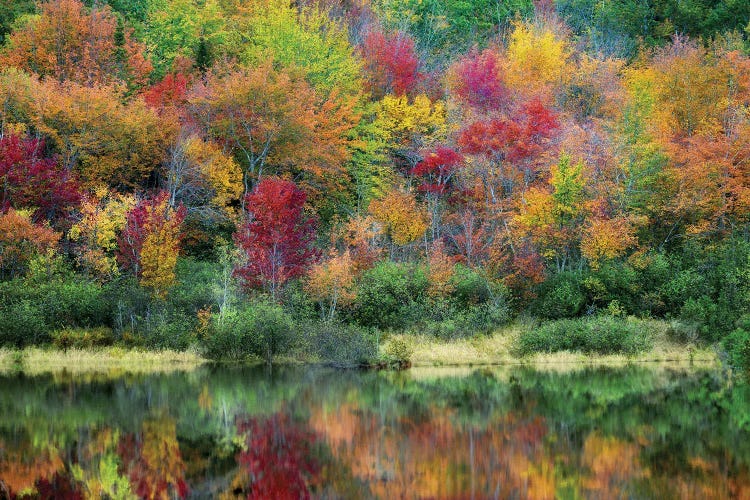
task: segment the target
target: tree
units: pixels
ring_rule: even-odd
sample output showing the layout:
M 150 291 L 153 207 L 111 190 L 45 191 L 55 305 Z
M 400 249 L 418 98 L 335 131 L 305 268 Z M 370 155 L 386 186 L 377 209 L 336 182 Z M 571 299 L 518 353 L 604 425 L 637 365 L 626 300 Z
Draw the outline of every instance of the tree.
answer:
M 506 66 L 505 79 L 510 87 L 527 95 L 547 94 L 566 79 L 569 73 L 568 62 L 570 51 L 567 42 L 554 32 L 552 26 L 540 25 L 535 25 L 525 22 L 515 22 L 510 38 L 506 54 L 507 61 Z
M 222 144 L 235 155 L 243 170 L 244 193 L 248 194 L 264 175 L 278 175 L 296 177 L 316 199 L 325 191 L 332 192 L 339 191 L 347 176 L 343 165 L 349 159 L 348 135 L 358 119 L 353 109 L 353 101 L 341 100 L 335 95 L 321 104 L 313 89 L 293 71 L 275 69 L 272 63 L 267 62 L 252 69 L 236 71 L 225 76 L 209 75 L 206 86 L 196 90 L 190 99 L 193 117 L 205 127 L 207 135 Z
M 234 270 L 247 288 L 262 288 L 270 293 L 274 301 L 284 285 L 288 280 L 301 276 L 316 258 L 317 252 L 312 246 L 315 236 L 315 220 L 304 215 L 305 193 L 292 182 L 276 178 L 266 178 L 256 185 L 254 190 L 246 196 L 245 207 L 247 214 L 247 221 L 240 226 L 234 236 L 235 244 L 244 251 L 245 262 Z
M 313 265 L 308 274 L 305 289 L 311 297 L 319 302 L 322 316 L 329 321 L 334 318 L 338 306 L 344 306 L 351 305 L 356 299 L 355 276 L 356 278 L 355 264 L 348 249 L 341 254 L 333 252 L 328 260 Z
M 419 60 L 415 52 L 414 42 L 406 33 L 398 32 L 387 34 L 379 30 L 371 29 L 364 35 L 360 50 L 364 62 L 365 82 L 365 89 L 371 95 L 373 99 L 378 100 L 388 94 L 400 96 L 412 93 L 422 77 L 419 71 Z
M 78 0 L 52 0 L 41 4 L 39 16 L 30 18 L 27 23 L 9 36 L 6 45 L 0 54 L 0 63 L 33 72 L 41 76 L 54 78 L 60 81 L 73 81 L 84 85 L 125 83 L 133 87 L 142 86 L 152 68 L 143 56 L 146 47 L 134 40 L 132 30 L 124 28 L 109 7 L 88 9 Z
M 501 56 L 495 50 L 487 49 L 481 52 L 473 50 L 454 64 L 450 69 L 449 78 L 452 94 L 468 105 L 475 108 L 481 112 L 485 112 L 502 108 L 509 99 L 509 91 L 504 82 Z
M 174 132 L 174 124 L 161 118 L 140 99 L 136 98 L 123 103 L 114 88 L 97 86 L 87 87 L 71 82 L 59 83 L 53 80 L 32 83 L 34 100 L 28 112 L 30 125 L 48 138 L 48 143 L 59 153 L 62 166 L 69 171 L 76 171 L 83 186 L 89 188 L 105 183 L 114 188 L 131 188 L 139 187 L 156 172 L 165 155 L 166 149 Z
M 395 245 L 404 246 L 417 240 L 423 236 L 429 225 L 428 215 L 418 204 L 413 194 L 401 191 L 397 189 L 393 189 L 381 199 L 372 201 L 369 208 L 371 214 L 382 226 L 381 230 Z
M 134 196 L 113 193 L 105 187 L 99 187 L 92 193 L 84 196 L 81 203 L 79 219 L 71 228 L 68 234 L 68 238 L 75 243 L 74 250 L 78 264 L 86 273 L 104 281 L 116 276 L 119 272 L 116 253 L 118 246 L 118 236 L 125 227 L 128 220 L 128 213 L 136 206 L 136 200 Z
M 123 268 L 131 271 L 139 278 L 141 285 L 150 290 L 155 297 L 164 298 L 175 281 L 175 268 L 180 248 L 180 228 L 185 216 L 185 208 L 180 206 L 176 209 L 169 205 L 169 194 L 163 191 L 151 198 L 143 198 L 128 212 L 126 224 L 118 240 L 118 260 Z
M 431 217 L 432 239 L 436 241 L 440 236 L 441 204 L 443 198 L 449 195 L 449 190 L 453 185 L 454 176 L 463 164 L 463 156 L 452 149 L 444 146 L 439 146 L 434 150 L 425 154 L 424 159 L 411 170 L 411 174 L 422 178 L 422 183 L 417 187 L 425 196 Z
M 6 211 L 11 207 L 18 209 L 35 209 L 34 220 L 46 219 L 51 221 L 59 217 L 67 218 L 80 199 L 80 195 L 77 183 L 69 171 L 62 169 L 56 158 L 42 158 L 41 153 L 45 150 L 43 141 L 35 139 L 23 139 L 16 135 L 7 135 L 0 138 L 0 211 Z
M 242 17 L 239 23 L 242 28 L 242 38 L 248 41 L 241 45 L 240 59 L 246 66 L 260 66 L 271 60 L 286 68 L 299 68 L 303 77 L 321 98 L 329 100 L 334 93 L 347 99 L 359 96 L 363 84 L 361 74 L 362 64 L 350 42 L 346 27 L 330 17 L 327 10 L 319 4 L 308 6 L 292 3 L 285 0 L 267 0 L 262 2 L 250 2 L 248 15 Z
M 34 224 L 28 216 L 11 208 L 4 213 L 0 214 L 0 279 L 13 278 L 23 274 L 30 259 L 35 255 L 55 249 L 61 235 L 46 226 Z

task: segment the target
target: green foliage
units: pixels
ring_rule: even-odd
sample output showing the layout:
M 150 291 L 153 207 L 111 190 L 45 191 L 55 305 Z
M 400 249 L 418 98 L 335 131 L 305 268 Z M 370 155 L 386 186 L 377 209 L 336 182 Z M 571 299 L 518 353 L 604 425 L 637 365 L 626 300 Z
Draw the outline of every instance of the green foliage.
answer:
M 579 319 L 564 319 L 542 324 L 540 327 L 527 329 L 520 335 L 518 349 L 522 356 L 540 352 L 577 351 L 588 353 L 609 354 L 619 353 L 632 355 L 650 348 L 652 343 L 652 326 L 649 322 L 632 318 L 620 318 L 609 316 L 595 316 Z
M 303 324 L 302 329 L 303 342 L 306 351 L 317 359 L 336 366 L 360 366 L 370 364 L 377 355 L 377 340 L 375 334 L 356 325 L 333 322 L 310 321 Z
M 377 0 L 373 3 L 387 25 L 397 29 L 407 27 L 409 32 L 414 36 L 420 49 L 432 55 L 466 49 L 475 44 L 484 45 L 496 32 L 499 26 L 505 25 L 517 15 L 528 16 L 533 12 L 532 0 L 475 0 L 471 1 L 461 0 Z
M 564 272 L 555 275 L 546 280 L 539 288 L 538 297 L 531 306 L 531 310 L 541 318 L 548 319 L 573 318 L 582 313 L 586 302 L 586 296 L 582 284 L 582 277 L 581 273 Z
M 750 19 L 750 4 L 742 0 L 659 0 L 652 2 L 644 2 L 637 0 L 559 0 L 555 2 L 558 11 L 575 32 L 586 39 L 591 49 L 609 54 L 633 56 L 640 44 L 651 46 L 666 42 L 672 34 L 678 33 L 694 37 L 711 38 L 718 34 L 735 30 L 742 31 Z
M 225 311 L 220 315 L 213 315 L 209 334 L 204 344 L 206 354 L 210 359 L 238 361 L 253 357 L 259 358 L 269 363 L 277 356 L 289 353 L 297 339 L 297 329 L 292 319 L 279 305 L 261 300 L 256 300 Z
M 354 317 L 362 326 L 384 329 L 404 329 L 423 315 L 426 307 L 426 292 L 428 285 L 428 281 L 423 269 L 415 265 L 390 262 L 386 261 L 378 264 L 373 268 L 365 272 L 360 281 L 357 294 L 358 299 L 353 312 Z
M 738 328 L 731 333 L 722 340 L 722 347 L 727 354 L 729 364 L 734 367 L 746 371 L 750 369 L 750 316 L 744 315 L 738 323 Z
M 400 363 L 408 363 L 413 355 L 413 350 L 403 338 L 398 337 L 394 337 L 389 340 L 385 350 L 385 354 L 388 360 Z
M 17 20 L 23 16 L 34 13 L 35 9 L 35 0 L 15 0 L 11 1 L 5 1 L 0 4 L 0 45 L 2 45 L 6 35 L 10 32 Z
M 29 345 L 37 345 L 49 341 L 49 327 L 45 320 L 43 312 L 32 301 L 23 300 L 18 302 L 0 305 L 0 346 L 6 346 L 23 347 Z

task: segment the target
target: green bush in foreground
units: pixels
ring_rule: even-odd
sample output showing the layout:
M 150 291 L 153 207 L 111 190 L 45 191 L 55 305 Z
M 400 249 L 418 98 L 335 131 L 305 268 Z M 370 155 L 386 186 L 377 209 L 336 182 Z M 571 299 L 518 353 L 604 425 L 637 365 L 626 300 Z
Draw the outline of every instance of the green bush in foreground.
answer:
M 37 345 L 47 342 L 49 338 L 49 329 L 42 312 L 35 304 L 26 300 L 10 304 L 0 305 L 0 346 L 24 347 L 30 345 Z
M 572 319 L 564 319 L 544 324 L 537 328 L 524 331 L 519 338 L 519 350 L 521 355 L 528 355 L 532 353 L 566 351 L 576 351 L 588 353 L 611 354 L 617 353 L 626 354 L 634 354 L 649 349 L 652 344 L 652 337 L 651 326 L 649 322 L 630 318 L 625 319 L 608 316 L 597 316 L 588 318 Z
M 243 360 L 255 356 L 270 363 L 276 356 L 288 353 L 293 345 L 296 335 L 296 327 L 291 317 L 278 305 L 263 301 L 258 301 L 227 310 L 223 315 L 214 315 L 208 336 L 204 343 L 206 357 L 217 360 Z
M 338 366 L 360 366 L 370 363 L 378 354 L 376 334 L 357 326 L 336 322 L 323 322 L 313 321 L 305 324 L 302 329 L 302 333 L 306 349 L 311 355 L 321 361 Z
M 727 355 L 727 362 L 732 366 L 738 369 L 747 371 L 750 367 L 750 316 L 744 316 L 738 323 L 738 328 L 723 339 L 722 346 Z

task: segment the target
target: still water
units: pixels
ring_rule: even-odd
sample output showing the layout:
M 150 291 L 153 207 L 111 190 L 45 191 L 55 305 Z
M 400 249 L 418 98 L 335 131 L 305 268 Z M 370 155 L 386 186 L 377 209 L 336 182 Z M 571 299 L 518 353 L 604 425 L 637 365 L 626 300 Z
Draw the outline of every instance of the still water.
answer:
M 204 367 L 192 372 L 149 375 L 5 375 L 0 380 L 0 498 L 414 498 L 750 498 L 750 388 L 715 371 L 636 367 L 541 371 L 525 368 L 495 370 L 415 369 L 397 373 L 342 371 L 320 368 L 244 368 Z

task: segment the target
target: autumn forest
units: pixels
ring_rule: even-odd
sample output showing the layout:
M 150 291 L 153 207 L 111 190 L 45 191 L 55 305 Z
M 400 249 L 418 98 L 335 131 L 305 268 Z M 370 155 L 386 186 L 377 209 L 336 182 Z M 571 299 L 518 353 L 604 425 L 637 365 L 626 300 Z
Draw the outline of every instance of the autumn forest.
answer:
M 559 351 L 636 354 L 650 348 L 653 328 L 664 328 L 673 341 L 716 349 L 730 366 L 750 365 L 750 4 L 741 0 L 638 1 L 550 0 L 296 0 L 12 0 L 0 4 L 0 346 L 99 347 L 193 350 L 210 359 L 301 359 L 348 365 L 409 361 L 412 332 L 436 340 L 474 339 L 520 323 L 512 351 L 517 355 Z

